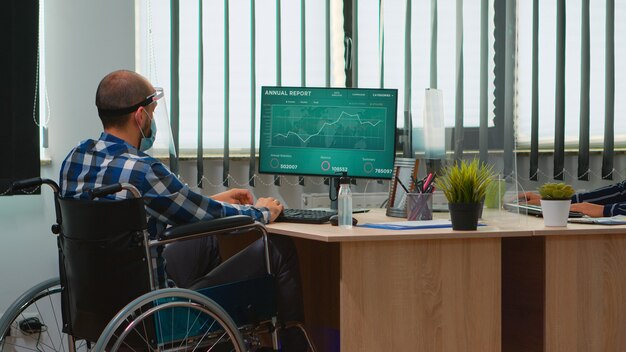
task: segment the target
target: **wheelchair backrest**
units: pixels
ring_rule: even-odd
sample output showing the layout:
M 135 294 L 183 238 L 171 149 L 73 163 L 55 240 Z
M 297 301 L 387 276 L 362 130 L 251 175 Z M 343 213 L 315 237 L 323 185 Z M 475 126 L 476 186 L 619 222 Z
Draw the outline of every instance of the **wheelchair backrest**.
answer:
M 64 331 L 78 338 L 96 341 L 103 329 L 119 310 L 134 299 L 150 290 L 149 268 L 143 233 L 146 228 L 146 215 L 142 198 L 135 198 L 120 200 L 88 200 L 61 198 L 57 199 L 61 217 L 61 231 L 58 238 L 59 263 L 61 275 Z

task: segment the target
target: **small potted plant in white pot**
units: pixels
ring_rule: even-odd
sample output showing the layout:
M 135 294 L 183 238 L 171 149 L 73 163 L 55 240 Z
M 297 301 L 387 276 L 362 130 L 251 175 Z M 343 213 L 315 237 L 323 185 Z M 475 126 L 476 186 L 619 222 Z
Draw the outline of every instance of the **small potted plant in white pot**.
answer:
M 569 215 L 569 211 L 572 197 L 576 191 L 569 185 L 564 183 L 544 183 L 538 190 L 541 197 L 541 204 L 544 221 L 544 225 L 550 227 L 562 227 L 566 226 Z

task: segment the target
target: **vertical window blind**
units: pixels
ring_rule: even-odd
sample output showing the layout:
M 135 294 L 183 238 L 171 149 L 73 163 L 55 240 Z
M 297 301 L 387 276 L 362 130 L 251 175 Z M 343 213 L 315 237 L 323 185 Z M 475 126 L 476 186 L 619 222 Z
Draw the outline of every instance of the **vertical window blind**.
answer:
M 140 69 L 156 75 L 151 69 L 162 72 L 179 71 L 158 84 L 168 88 L 172 102 L 170 115 L 177 125 L 180 151 L 199 150 L 224 157 L 223 182 L 228 183 L 230 155 L 243 153 L 250 156 L 249 184 L 254 185 L 255 151 L 258 140 L 258 93 L 261 85 L 390 87 L 400 89 L 398 125 L 406 134 L 422 127 L 424 88 L 434 87 L 444 90 L 445 125 L 453 131 L 454 157 L 458 159 L 474 144 L 482 160 L 486 160 L 494 133 L 504 151 L 504 175 L 514 173 L 514 153 L 517 148 L 531 148 L 531 178 L 536 177 L 539 149 L 550 147 L 554 156 L 553 178 L 564 177 L 564 150 L 575 145 L 579 153 L 578 178 L 585 179 L 589 173 L 589 150 L 603 148 L 602 177 L 612 177 L 614 143 L 626 137 L 626 127 L 614 126 L 614 115 L 626 108 L 613 97 L 625 87 L 613 78 L 626 68 L 626 60 L 620 60 L 626 47 L 626 39 L 615 38 L 614 33 L 621 29 L 626 7 L 611 0 L 592 2 L 588 0 L 513 2 L 499 0 L 413 1 L 373 1 L 357 3 L 352 0 L 265 2 L 260 6 L 255 0 L 214 2 L 198 6 L 173 0 L 169 5 L 151 0 L 140 13 Z M 410 146 L 410 138 L 403 138 L 404 155 L 412 155 L 418 146 Z M 180 112 L 175 114 L 174 94 L 180 98 Z M 173 55 L 179 41 L 180 62 Z M 184 21 L 167 20 L 176 13 Z M 149 24 L 159 22 L 159 29 Z
M 614 34 L 626 30 L 626 4 L 608 0 L 593 1 L 585 0 L 570 0 L 536 1 L 530 2 L 520 2 L 518 8 L 518 26 L 517 102 L 518 120 L 517 133 L 518 147 L 530 147 L 530 179 L 536 180 L 539 173 L 549 174 L 539 169 L 539 151 L 548 149 L 554 156 L 554 168 L 551 177 L 562 180 L 566 173 L 581 180 L 590 180 L 590 175 L 595 174 L 604 179 L 611 179 L 615 173 L 614 162 L 615 147 L 626 145 L 626 124 L 615 124 L 615 115 L 626 113 L 626 102 L 615 99 L 615 95 L 626 91 L 626 84 L 614 78 L 626 73 L 626 38 Z M 565 169 L 565 153 L 569 149 L 577 152 L 577 171 Z M 590 165 L 590 156 L 594 150 L 602 153 L 602 170 L 591 170 Z
M 202 132 L 204 128 L 204 103 L 203 99 L 204 93 L 204 49 L 203 16 L 203 1 L 198 1 L 198 76 L 197 83 L 198 87 L 197 100 L 198 111 L 197 116 L 197 127 L 198 129 L 196 150 L 197 148 L 196 163 L 198 186 L 201 189 L 203 185 L 204 165 L 204 151 L 203 147 L 204 143 L 203 133 Z M 254 52 L 253 48 L 254 44 L 252 40 L 251 46 L 252 56 Z M 251 73 L 251 80 L 254 76 L 254 72 Z M 254 21 L 253 15 L 250 21 Z
M 589 0 L 582 0 L 581 17 L 581 74 L 580 97 L 580 122 L 579 137 L 578 160 L 578 178 L 581 180 L 589 180 L 589 175 L 587 171 L 589 170 L 589 106 L 590 100 L 589 98 L 590 88 L 590 25 Z
M 610 180 L 613 178 L 613 153 L 615 133 L 615 74 L 616 70 L 615 63 L 615 0 L 606 0 L 606 9 L 605 30 L 606 42 L 605 46 L 604 97 L 604 152 L 602 158 L 602 178 Z M 626 66 L 623 62 L 624 56 L 620 55 L 621 60 L 619 69 L 621 74 L 620 77 L 624 77 Z M 620 18 L 626 15 L 626 6 L 620 3 Z M 622 142 L 626 137 L 626 132 L 624 128 L 624 124 L 621 124 L 620 132 L 622 135 Z M 620 80 L 619 92 L 624 92 L 626 85 Z M 623 114 L 624 102 L 621 98 L 619 112 Z M 626 29 L 621 22 L 622 30 Z M 620 46 L 621 50 L 625 47 Z
M 180 58 L 179 54 L 180 52 L 180 12 L 178 0 L 170 0 L 170 19 L 171 27 L 170 38 L 171 42 L 170 51 L 170 70 L 166 71 L 170 73 L 170 88 L 172 92 L 179 92 L 180 80 L 179 62 Z M 179 153 L 179 137 L 180 125 L 179 120 L 180 112 L 179 108 L 180 104 L 179 94 L 171 94 L 170 99 L 171 102 L 170 107 L 171 127 L 173 138 L 174 148 L 177 156 Z M 177 174 L 179 170 L 177 157 L 170 155 L 170 168 L 173 173 Z

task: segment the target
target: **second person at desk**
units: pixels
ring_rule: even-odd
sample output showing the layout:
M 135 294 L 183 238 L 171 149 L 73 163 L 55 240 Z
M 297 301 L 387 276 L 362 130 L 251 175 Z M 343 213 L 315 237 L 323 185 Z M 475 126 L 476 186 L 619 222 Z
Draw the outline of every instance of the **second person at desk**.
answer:
M 609 217 L 617 215 L 626 215 L 626 180 L 619 183 L 596 189 L 592 191 L 576 193 L 572 197 L 572 203 L 570 209 L 584 214 L 591 217 Z M 535 192 L 525 192 L 520 195 L 521 200 L 525 198 L 528 204 L 536 205 L 540 205 L 540 195 Z

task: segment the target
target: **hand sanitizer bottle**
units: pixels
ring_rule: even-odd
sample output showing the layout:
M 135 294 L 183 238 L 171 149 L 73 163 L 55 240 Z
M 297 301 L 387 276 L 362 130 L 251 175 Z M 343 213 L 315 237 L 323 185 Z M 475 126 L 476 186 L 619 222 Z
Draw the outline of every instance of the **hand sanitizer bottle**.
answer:
M 344 228 L 352 228 L 352 194 L 350 188 L 350 179 L 345 173 L 340 179 L 340 186 L 338 194 L 338 226 Z

